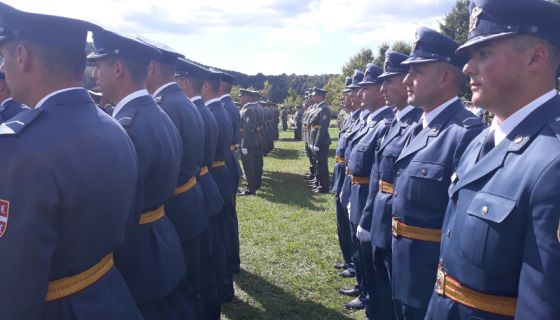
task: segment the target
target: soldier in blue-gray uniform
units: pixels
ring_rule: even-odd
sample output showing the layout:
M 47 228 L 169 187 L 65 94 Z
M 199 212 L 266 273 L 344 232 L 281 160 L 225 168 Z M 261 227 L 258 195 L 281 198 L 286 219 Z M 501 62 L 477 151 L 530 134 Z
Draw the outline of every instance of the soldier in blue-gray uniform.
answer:
M 22 12 L 0 3 L 0 53 L 3 58 L 1 68 L 14 99 L 32 107 L 29 111 L 19 113 L 0 126 L 0 159 L 1 163 L 0 198 L 0 271 L 3 277 L 0 287 L 2 319 L 34 319 L 55 320 L 78 319 L 143 319 L 118 269 L 114 267 L 113 252 L 124 244 L 127 224 L 134 210 L 137 167 L 136 155 L 133 144 L 119 125 L 96 106 L 85 89 L 81 88 L 86 62 L 84 50 L 88 31 L 98 28 L 86 22 L 73 19 Z M 17 67 L 22 63 L 26 66 L 25 71 Z
M 457 95 L 463 84 L 461 69 L 465 61 L 453 53 L 458 46 L 455 41 L 429 28 L 421 27 L 416 31 L 416 38 L 410 58 L 402 63 L 410 65 L 410 70 L 404 80 L 408 94 L 408 103 L 422 109 L 424 113 L 420 122 L 415 125 L 406 145 L 395 162 L 396 176 L 394 182 L 392 213 L 392 248 L 393 264 L 392 283 L 394 298 L 402 303 L 402 313 L 405 319 L 423 319 L 426 313 L 428 303 L 436 276 L 434 267 L 437 263 L 441 230 L 448 198 L 447 192 L 452 174 L 456 169 L 460 158 L 466 147 L 484 127 L 481 121 L 464 107 Z
M 400 308 L 397 303 L 394 310 L 391 306 L 393 303 L 391 285 L 392 260 L 391 251 L 391 210 L 392 188 L 394 173 L 394 163 L 402 149 L 410 131 L 411 125 L 418 122 L 423 111 L 407 104 L 407 92 L 403 80 L 410 68 L 402 63 L 409 56 L 388 49 L 385 56 L 384 71 L 379 77 L 383 82 L 381 92 L 387 104 L 396 109 L 395 117 L 391 123 L 389 130 L 382 139 L 376 151 L 376 162 L 370 176 L 370 181 L 368 199 L 363 211 L 359 225 L 358 236 L 362 234 L 361 230 L 369 231 L 372 245 L 373 265 L 375 277 L 375 303 L 381 306 L 372 318 L 377 319 L 395 319 L 395 309 L 400 314 Z
M 359 93 L 366 108 L 370 111 L 365 125 L 355 136 L 348 148 L 352 148 L 351 156 L 347 160 L 347 171 L 348 175 L 346 179 L 350 184 L 350 194 L 349 217 L 352 239 L 357 249 L 354 254 L 359 254 L 359 259 L 353 259 L 356 266 L 357 273 L 361 275 L 361 296 L 345 305 L 349 308 L 360 308 L 365 305 L 367 317 L 374 318 L 376 307 L 374 299 L 375 279 L 373 273 L 371 242 L 371 237 L 368 230 L 364 230 L 359 227 L 362 212 L 367 200 L 370 182 L 370 175 L 372 170 L 377 171 L 377 161 L 375 151 L 378 147 L 382 138 L 385 134 L 394 116 L 392 108 L 386 105 L 380 91 L 382 80 L 378 76 L 383 73 L 383 69 L 374 64 L 367 64 L 365 72 L 364 80 L 358 84 L 361 86 Z M 373 180 L 377 180 L 374 174 Z
M 352 82 L 345 88 L 349 91 L 347 97 L 352 108 L 356 108 L 351 117 L 355 119 L 347 131 L 340 139 L 344 139 L 344 147 L 336 151 L 340 160 L 344 160 L 346 166 L 346 159 L 349 159 L 352 149 L 350 146 L 356 134 L 361 130 L 364 125 L 366 120 L 363 115 L 362 111 L 362 98 L 357 94 L 362 87 L 358 84 L 364 79 L 364 72 L 360 70 L 355 70 L 352 77 Z M 346 226 L 348 235 L 344 235 L 345 241 L 349 241 L 350 255 L 350 259 L 357 250 L 350 234 L 351 230 L 349 222 L 348 207 L 350 195 L 350 190 L 351 182 L 347 180 L 347 172 L 345 170 L 338 183 L 339 201 L 342 208 L 341 215 L 345 213 L 345 218 L 341 217 L 342 220 L 339 223 L 341 227 Z M 351 266 L 346 266 L 346 270 L 337 273 L 341 276 L 346 277 L 355 277 L 356 275 L 354 262 Z M 358 283 L 352 290 L 344 289 L 339 290 L 340 293 L 351 296 L 359 296 Z M 359 284 L 361 279 L 357 279 Z
M 221 104 L 219 94 L 220 80 L 223 73 L 212 70 L 208 70 L 203 76 L 203 85 L 201 89 L 201 96 L 204 101 L 206 106 L 212 113 L 218 125 L 218 136 L 214 159 L 209 170 L 217 184 L 224 199 L 225 205 L 222 211 L 222 234 L 225 251 L 226 263 L 224 266 L 225 270 L 225 278 L 223 282 L 223 299 L 226 301 L 233 299 L 234 292 L 233 283 L 233 269 L 231 268 L 232 254 L 233 254 L 231 246 L 233 235 L 229 232 L 233 214 L 234 199 L 236 192 L 233 186 L 232 175 L 226 165 L 226 159 L 231 156 L 232 127 L 230 118 L 227 112 Z
M 235 193 L 237 193 L 239 182 L 242 176 L 242 171 L 239 162 L 238 150 L 241 139 L 240 134 L 241 121 L 239 110 L 230 95 L 231 90 L 236 79 L 231 75 L 223 71 L 220 78 L 220 87 L 219 92 L 220 96 L 220 100 L 231 121 L 232 127 L 232 137 L 230 147 L 230 154 L 226 161 L 226 165 L 230 172 Z M 229 232 L 232 236 L 231 247 L 232 253 L 231 268 L 234 273 L 240 273 L 240 255 L 239 240 L 238 223 L 236 202 L 236 198 L 234 195 L 229 226 Z
M 134 144 L 138 157 L 138 174 L 139 186 L 137 196 L 139 208 L 131 220 L 133 224 L 123 247 L 115 255 L 116 265 L 122 273 L 145 319 L 156 319 L 180 317 L 187 319 L 194 319 L 194 306 L 183 298 L 179 285 L 186 272 L 181 241 L 171 221 L 164 211 L 164 205 L 176 191 L 183 150 L 179 133 L 167 115 L 155 102 L 146 89 L 146 80 L 150 61 L 158 58 L 161 52 L 155 48 L 135 39 L 104 30 L 93 32 L 94 50 L 87 58 L 96 63 L 95 74 L 98 86 L 106 99 L 116 105 L 112 115 L 124 128 Z
M 201 276 L 201 297 L 203 308 L 203 319 L 219 319 L 221 314 L 222 294 L 222 284 L 225 278 L 225 244 L 222 237 L 222 217 L 221 213 L 225 202 L 215 181 L 208 170 L 214 160 L 218 136 L 218 125 L 213 115 L 203 102 L 200 91 L 204 83 L 203 78 L 208 71 L 202 67 L 179 57 L 177 62 L 175 75 L 176 81 L 197 108 L 204 121 L 204 149 L 202 161 L 203 165 L 197 178 L 204 192 L 205 200 L 205 210 L 210 220 L 210 227 L 203 237 L 201 244 L 200 268 L 204 271 Z
M 159 48 L 161 54 L 150 61 L 147 82 L 147 89 L 154 99 L 170 118 L 179 132 L 181 138 L 183 151 L 177 185 L 174 196 L 165 203 L 165 211 L 173 223 L 181 240 L 187 271 L 186 277 L 182 280 L 182 289 L 186 299 L 194 304 L 197 319 L 202 317 L 201 293 L 201 286 L 200 279 L 205 271 L 200 268 L 200 244 L 204 239 L 204 234 L 209 225 L 209 217 L 204 208 L 204 195 L 202 189 L 197 180 L 197 176 L 202 166 L 204 138 L 204 123 L 198 110 L 187 97 L 175 81 L 175 66 L 178 58 L 184 56 L 164 45 L 140 38 L 138 39 Z
M 346 134 L 350 130 L 357 120 L 359 115 L 359 108 L 351 103 L 350 98 L 350 94 L 351 89 L 346 88 L 342 90 L 344 95 L 343 104 L 345 109 L 351 115 L 343 125 L 339 134 L 335 155 L 335 163 L 333 168 L 332 191 L 335 195 L 335 205 L 337 224 L 337 233 L 340 247 L 344 262 L 343 263 L 337 262 L 334 267 L 337 269 L 341 269 L 345 270 L 351 266 L 352 242 L 350 235 L 350 229 L 347 210 L 340 202 L 340 193 L 344 179 L 346 170 L 346 162 L 344 158 L 344 154 L 347 143 Z M 346 87 L 350 85 L 352 81 L 352 77 L 347 77 L 345 83 Z
M 556 71 L 560 63 L 560 31 L 557 26 L 560 16 L 560 6 L 544 0 L 513 0 L 507 1 L 477 0 L 470 3 L 470 30 L 467 42 L 460 47 L 457 53 L 468 55 L 469 59 L 463 70 L 470 78 L 474 104 L 483 106 L 495 115 L 492 125 L 475 139 L 467 148 L 452 179 L 449 194 L 450 198 L 442 231 L 439 265 L 426 319 L 528 319 L 551 320 L 560 318 L 560 246 L 557 236 L 560 212 L 560 98 L 555 88 Z
M 4 73 L 0 71 L 0 123 L 8 120 L 13 117 L 17 114 L 25 110 L 29 110 L 29 107 L 26 106 L 13 99 L 11 95 L 11 92 L 7 84 Z

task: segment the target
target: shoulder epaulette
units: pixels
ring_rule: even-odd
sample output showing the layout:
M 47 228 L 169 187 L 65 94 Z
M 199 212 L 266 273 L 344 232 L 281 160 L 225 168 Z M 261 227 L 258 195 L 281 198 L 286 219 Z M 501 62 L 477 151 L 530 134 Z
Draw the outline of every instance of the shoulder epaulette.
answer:
M 117 119 L 116 117 L 116 120 L 123 126 L 129 126 L 132 122 L 134 118 L 136 111 L 136 109 L 130 109 L 123 112 L 120 112 Z
M 31 124 L 36 117 L 41 113 L 43 109 L 41 107 L 40 109 L 26 110 L 22 111 L 12 118 L 4 123 L 0 124 L 0 135 L 17 135 L 24 130 L 25 127 Z

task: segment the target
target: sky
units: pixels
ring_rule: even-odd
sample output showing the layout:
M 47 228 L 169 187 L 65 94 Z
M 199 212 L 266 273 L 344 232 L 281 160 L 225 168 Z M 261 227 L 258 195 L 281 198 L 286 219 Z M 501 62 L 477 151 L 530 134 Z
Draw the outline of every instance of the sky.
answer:
M 252 75 L 260 72 L 267 75 L 288 74 L 307 74 L 312 75 L 341 73 L 342 65 L 363 47 L 375 49 L 383 43 L 392 43 L 398 40 L 413 42 L 416 27 L 427 26 L 437 30 L 439 23 L 451 9 L 455 0 L 299 0 L 179 0 L 97 0 L 93 1 L 71 0 L 3 0 L 8 4 L 25 11 L 64 16 L 86 20 L 97 24 L 109 30 L 130 35 L 138 35 L 167 45 L 190 59 L 203 64 L 227 70 L 232 70 Z

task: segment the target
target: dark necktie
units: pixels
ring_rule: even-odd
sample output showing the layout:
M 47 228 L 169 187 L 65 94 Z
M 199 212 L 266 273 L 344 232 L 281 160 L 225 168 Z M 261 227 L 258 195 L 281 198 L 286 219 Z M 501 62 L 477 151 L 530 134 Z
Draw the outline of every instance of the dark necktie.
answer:
M 480 150 L 480 152 L 477 161 L 478 161 L 482 158 L 495 147 L 494 134 L 494 130 L 491 130 L 485 139 Z
M 420 122 L 414 124 L 413 127 L 412 132 L 407 141 L 405 145 L 406 146 L 408 146 L 413 139 L 423 130 L 423 124 L 421 120 L 420 121 Z

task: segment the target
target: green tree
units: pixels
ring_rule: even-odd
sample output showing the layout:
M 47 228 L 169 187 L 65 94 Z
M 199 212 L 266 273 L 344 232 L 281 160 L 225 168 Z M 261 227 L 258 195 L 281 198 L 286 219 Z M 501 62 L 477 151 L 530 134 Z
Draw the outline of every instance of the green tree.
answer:
M 294 88 L 288 88 L 287 92 L 288 94 L 286 98 L 284 99 L 282 104 L 286 106 L 292 107 L 297 105 L 302 104 L 303 100 L 302 98 Z
M 342 69 L 343 76 L 352 76 L 355 69 L 364 70 L 367 63 L 371 62 L 373 57 L 373 53 L 371 49 L 367 48 L 362 48 L 359 52 L 350 58 L 344 65 Z
M 272 84 L 267 80 L 265 80 L 263 85 L 263 89 L 260 92 L 263 98 L 268 99 L 269 99 L 270 94 L 272 90 Z
M 385 55 L 386 51 L 390 48 L 395 51 L 400 52 L 404 54 L 410 54 L 411 49 L 411 45 L 404 41 L 400 40 L 395 42 L 390 47 L 388 43 L 384 43 L 379 46 L 378 51 L 376 55 L 374 55 L 373 63 L 381 67 L 383 67 L 385 59 Z
M 239 97 L 240 87 L 239 85 L 234 85 L 231 90 L 230 95 L 234 101 L 238 102 L 239 101 Z
M 325 86 L 324 89 L 327 90 L 327 95 L 326 99 L 333 113 L 334 114 L 339 112 L 341 108 L 341 104 L 343 97 L 343 93 L 345 76 L 340 75 L 330 79 Z
M 467 40 L 469 24 L 469 0 L 457 0 L 450 12 L 445 16 L 443 22 L 440 23 L 440 29 L 443 34 L 453 39 L 459 43 L 463 43 Z

